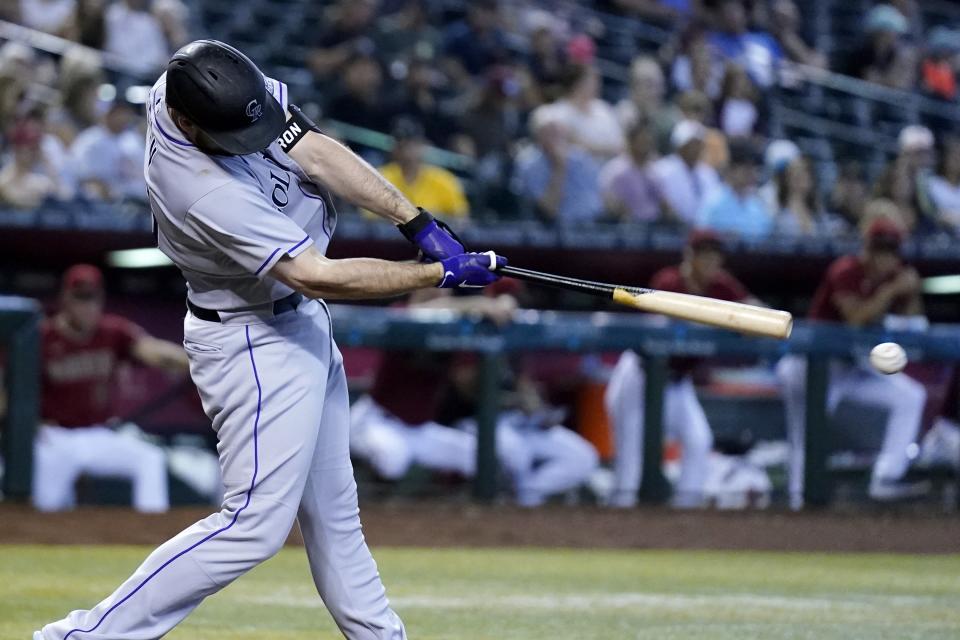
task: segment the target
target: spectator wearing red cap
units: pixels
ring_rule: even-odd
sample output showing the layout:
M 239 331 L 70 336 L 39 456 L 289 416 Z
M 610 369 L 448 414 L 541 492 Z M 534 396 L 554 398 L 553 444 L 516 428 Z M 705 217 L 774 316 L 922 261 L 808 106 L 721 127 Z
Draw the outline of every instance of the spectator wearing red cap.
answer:
M 0 203 L 20 209 L 35 209 L 48 199 L 58 197 L 63 191 L 64 187 L 60 175 L 42 152 L 41 145 L 44 134 L 42 125 L 38 120 L 30 118 L 19 122 L 12 128 L 9 139 L 12 150 L 11 158 L 0 170 Z
M 865 229 L 862 253 L 838 258 L 829 268 L 814 296 L 809 313 L 811 320 L 843 323 L 855 327 L 879 324 L 889 315 L 918 316 L 923 314 L 919 276 L 915 269 L 904 264 L 900 253 L 905 231 L 896 221 L 881 217 L 872 221 Z M 917 438 L 927 394 L 921 384 L 904 374 L 881 375 L 866 363 L 833 362 L 827 401 L 830 413 L 845 399 L 886 409 L 888 416 L 883 446 L 874 466 L 869 491 L 872 498 L 879 500 L 894 500 L 920 495 L 928 488 L 921 484 L 903 482 L 909 463 L 908 448 Z M 804 452 L 806 361 L 798 356 L 790 355 L 781 360 L 777 368 L 785 403 L 788 433 L 791 444 L 789 475 L 791 502 L 795 507 L 802 504 Z
M 681 472 L 674 491 L 673 506 L 688 508 L 702 506 L 708 475 L 708 461 L 713 443 L 712 432 L 695 391 L 691 372 L 701 363 L 696 358 L 674 358 L 670 360 L 671 378 L 665 389 L 663 422 L 666 434 L 680 441 L 682 448 Z M 608 500 L 609 506 L 630 507 L 635 505 L 642 475 L 641 456 L 644 427 L 644 374 L 639 356 L 632 351 L 626 351 L 621 356 L 611 376 L 605 395 L 605 407 L 613 425 L 615 444 L 614 471 L 614 486 Z M 722 239 L 712 230 L 696 230 L 691 233 L 680 264 L 660 271 L 653 276 L 650 286 L 661 290 L 706 296 L 723 300 L 753 303 L 758 302 L 735 277 L 723 268 L 724 254 Z
M 138 511 L 159 512 L 168 509 L 166 466 L 163 451 L 152 444 L 117 433 L 109 426 L 117 420 L 112 406 L 119 362 L 128 361 L 185 373 L 189 363 L 181 346 L 152 337 L 135 324 L 119 316 L 104 313 L 103 275 L 95 266 L 81 264 L 71 267 L 63 276 L 59 311 L 42 323 L 42 380 L 41 425 L 35 443 L 33 502 L 42 511 L 57 511 L 72 508 L 75 504 L 74 484 L 81 475 L 130 479 L 133 485 L 133 505 Z

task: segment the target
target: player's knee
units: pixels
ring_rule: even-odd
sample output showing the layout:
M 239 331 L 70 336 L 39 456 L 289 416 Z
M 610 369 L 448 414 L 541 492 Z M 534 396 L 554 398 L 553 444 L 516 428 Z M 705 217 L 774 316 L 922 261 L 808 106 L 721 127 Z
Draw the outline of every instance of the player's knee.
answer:
M 242 512 L 238 514 L 227 511 L 223 516 L 231 520 L 235 517 L 239 535 L 254 542 L 247 547 L 250 556 L 247 561 L 257 563 L 264 561 L 276 555 L 285 544 L 297 515 L 295 510 L 276 502 L 263 500 L 255 500 Z

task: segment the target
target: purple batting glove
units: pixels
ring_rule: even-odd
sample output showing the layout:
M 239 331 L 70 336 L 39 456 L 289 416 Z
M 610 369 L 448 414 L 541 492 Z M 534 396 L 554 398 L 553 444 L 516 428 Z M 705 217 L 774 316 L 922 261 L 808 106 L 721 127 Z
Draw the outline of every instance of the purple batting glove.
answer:
M 462 243 L 453 233 L 448 226 L 438 221 L 428 212 L 419 207 L 420 214 L 408 222 L 398 225 L 399 230 L 407 239 L 418 247 L 427 260 L 439 261 L 465 253 L 466 249 Z
M 451 257 L 441 261 L 444 271 L 444 276 L 442 280 L 437 286 L 441 288 L 483 287 L 499 280 L 501 276 L 494 270 L 507 265 L 507 259 L 502 256 L 498 256 L 492 251 L 482 253 L 467 253 Z

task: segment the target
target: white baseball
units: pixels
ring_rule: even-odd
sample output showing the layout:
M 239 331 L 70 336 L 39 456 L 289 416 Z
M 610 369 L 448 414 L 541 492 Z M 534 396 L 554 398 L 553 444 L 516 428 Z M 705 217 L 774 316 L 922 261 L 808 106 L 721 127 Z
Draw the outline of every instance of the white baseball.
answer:
M 893 374 L 902 371 L 908 362 L 907 356 L 905 351 L 899 344 L 891 342 L 887 342 L 876 345 L 870 352 L 870 362 L 875 369 L 884 374 Z

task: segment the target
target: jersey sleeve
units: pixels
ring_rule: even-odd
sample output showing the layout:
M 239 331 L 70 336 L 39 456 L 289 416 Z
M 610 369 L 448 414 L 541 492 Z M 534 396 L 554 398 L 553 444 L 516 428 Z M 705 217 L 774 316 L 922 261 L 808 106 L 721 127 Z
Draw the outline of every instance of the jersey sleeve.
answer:
M 262 279 L 284 255 L 294 257 L 311 246 L 314 242 L 307 233 L 289 218 L 272 207 L 260 194 L 247 184 L 232 182 L 212 191 L 189 207 L 185 221 L 186 230 L 202 241 L 216 248 L 251 274 Z
M 286 110 L 288 106 L 288 89 L 286 84 L 278 80 L 265 76 L 264 77 L 265 84 L 268 91 L 279 103 L 284 110 Z
M 862 283 L 862 275 L 854 262 L 845 258 L 841 258 L 829 268 L 826 278 L 826 283 L 833 294 L 842 293 L 850 293 L 859 295 Z
M 738 279 L 728 272 L 722 271 L 718 276 L 715 284 L 717 288 L 718 298 L 731 301 L 738 302 L 743 301 L 750 297 L 750 293 L 747 289 Z
M 109 315 L 104 317 L 104 322 L 105 326 L 109 331 L 111 344 L 116 356 L 122 360 L 132 360 L 134 346 L 140 338 L 146 335 L 146 331 L 137 324 L 120 316 Z

